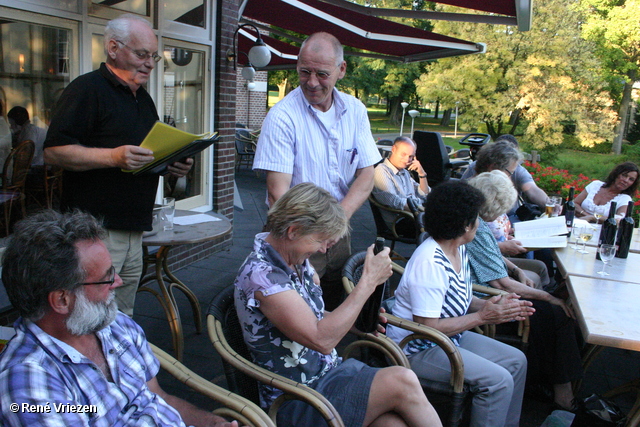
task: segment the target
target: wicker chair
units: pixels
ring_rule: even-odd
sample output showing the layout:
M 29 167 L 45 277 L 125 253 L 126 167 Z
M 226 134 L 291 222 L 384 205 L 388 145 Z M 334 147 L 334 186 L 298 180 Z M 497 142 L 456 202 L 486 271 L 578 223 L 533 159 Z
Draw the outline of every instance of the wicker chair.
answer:
M 0 192 L 0 201 L 4 206 L 4 213 L 6 232 L 8 236 L 10 231 L 13 203 L 20 200 L 22 217 L 26 217 L 26 206 L 25 185 L 33 157 L 35 148 L 33 141 L 29 140 L 25 140 L 16 146 L 10 153 L 5 161 L 2 176 L 2 189 Z
M 176 359 L 154 345 L 149 343 L 152 350 L 159 361 L 162 368 L 174 377 L 194 390 L 220 403 L 225 406 L 213 411 L 217 415 L 235 420 L 238 420 L 239 424 L 255 427 L 275 427 L 275 423 L 273 423 L 266 413 L 253 403 L 242 397 L 228 391 L 210 382 L 199 376 L 187 368 Z
M 442 383 L 434 381 L 421 379 L 421 384 L 432 404 L 443 414 L 442 419 L 447 419 L 446 425 L 453 427 L 459 426 L 462 421 L 465 403 L 469 391 L 464 384 L 464 364 L 458 349 L 446 335 L 437 330 L 418 323 L 397 317 L 389 313 L 385 313 L 388 324 L 408 330 L 412 332 L 398 346 L 403 349 L 409 342 L 415 339 L 426 339 L 437 344 L 446 354 L 449 359 L 451 367 L 451 377 L 449 383 Z M 343 269 L 343 284 L 346 292 L 350 293 L 360 279 L 366 255 L 364 251 L 352 255 L 347 261 Z M 404 273 L 404 268 L 392 262 L 393 271 L 400 274 Z M 437 396 L 446 398 L 445 402 L 438 401 Z
M 226 377 L 229 390 L 242 396 L 259 405 L 258 386 L 259 382 L 273 386 L 283 391 L 282 395 L 274 401 L 268 411 L 271 420 L 275 423 L 278 410 L 287 400 L 302 400 L 311 405 L 322 414 L 328 426 L 332 427 L 344 425 L 340 416 L 333 406 L 324 396 L 307 386 L 271 372 L 258 366 L 251 362 L 251 356 L 245 342 L 234 304 L 234 286 L 230 285 L 218 294 L 211 303 L 207 320 L 209 336 L 216 350 L 222 357 Z M 409 367 L 407 358 L 391 340 L 383 336 L 379 337 L 369 334 L 361 334 L 362 339 L 350 344 L 343 353 L 343 357 L 350 357 L 359 347 L 374 348 L 385 354 L 392 364 Z
M 368 198 L 369 204 L 373 215 L 376 228 L 376 233 L 378 237 L 382 237 L 391 242 L 390 247 L 392 254 L 392 259 L 398 259 L 405 260 L 407 259 L 394 251 L 395 243 L 398 242 L 415 245 L 417 241 L 415 237 L 410 237 L 399 235 L 395 228 L 395 225 L 400 220 L 404 218 L 413 221 L 416 225 L 416 235 L 419 229 L 419 226 L 413 213 L 408 211 L 395 209 L 384 205 L 377 201 L 371 193 Z M 382 211 L 392 212 L 395 215 L 393 227 L 389 228 L 382 215 Z

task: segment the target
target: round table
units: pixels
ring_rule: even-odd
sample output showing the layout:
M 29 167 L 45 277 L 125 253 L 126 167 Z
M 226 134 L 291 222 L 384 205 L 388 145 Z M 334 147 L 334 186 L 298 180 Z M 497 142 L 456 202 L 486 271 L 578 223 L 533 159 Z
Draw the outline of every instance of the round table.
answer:
M 144 259 L 143 272 L 146 272 L 150 265 L 155 265 L 155 275 L 144 277 L 139 284 L 138 292 L 148 292 L 155 296 L 162 306 L 167 317 L 171 331 L 174 349 L 177 360 L 182 360 L 184 346 L 183 331 L 179 312 L 173 292 L 173 288 L 179 289 L 188 299 L 192 308 L 196 329 L 199 334 L 202 330 L 202 321 L 200 304 L 194 293 L 171 272 L 167 261 L 171 248 L 180 245 L 201 243 L 225 236 L 231 232 L 231 222 L 221 214 L 209 213 L 205 214 L 214 217 L 217 221 L 183 225 L 175 224 L 172 231 L 161 230 L 156 234 L 143 236 L 143 243 Z M 176 217 L 195 215 L 204 215 L 196 212 L 176 210 Z M 148 286 L 153 281 L 158 282 L 159 292 Z M 156 253 L 149 253 L 149 247 L 159 247 Z

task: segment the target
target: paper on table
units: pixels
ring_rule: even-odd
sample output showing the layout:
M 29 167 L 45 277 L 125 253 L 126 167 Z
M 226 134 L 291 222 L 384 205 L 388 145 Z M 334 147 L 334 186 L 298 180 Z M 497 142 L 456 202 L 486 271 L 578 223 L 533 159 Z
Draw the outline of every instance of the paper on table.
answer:
M 564 236 L 551 236 L 547 237 L 542 237 L 522 238 L 518 239 L 521 243 L 523 247 L 530 249 L 549 248 L 561 248 L 567 246 L 567 238 Z
M 566 226 L 564 216 L 560 216 L 556 217 L 513 223 L 515 231 L 514 236 L 517 241 L 525 238 L 537 238 L 562 235 L 568 233 Z
M 195 215 L 189 215 L 177 217 L 174 217 L 174 224 L 179 225 L 189 225 L 201 223 L 210 222 L 220 221 L 221 219 L 208 215 L 204 214 L 197 214 Z

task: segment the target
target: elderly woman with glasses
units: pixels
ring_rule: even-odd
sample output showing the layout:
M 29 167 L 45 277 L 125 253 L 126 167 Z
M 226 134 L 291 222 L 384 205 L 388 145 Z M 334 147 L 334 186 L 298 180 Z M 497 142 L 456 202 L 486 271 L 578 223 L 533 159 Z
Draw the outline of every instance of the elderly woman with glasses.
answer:
M 464 182 L 438 184 L 431 192 L 425 203 L 425 229 L 431 236 L 421 244 L 410 258 L 395 294 L 396 301 L 392 309 L 394 315 L 432 327 L 447 335 L 459 349 L 464 365 L 464 380 L 472 394 L 471 427 L 496 426 L 518 426 L 526 376 L 526 359 L 521 350 L 468 330 L 483 324 L 496 324 L 523 319 L 533 313 L 530 302 L 519 300 L 517 295 L 498 296 L 485 300 L 474 297 L 471 290 L 471 279 L 465 245 L 474 238 L 478 225 L 478 212 L 484 201 L 482 193 Z M 420 339 L 411 341 L 404 350 L 408 357 L 412 368 L 421 379 L 448 383 L 450 376 L 450 365 L 446 354 L 430 341 Z M 411 332 L 389 325 L 387 335 L 395 341 L 400 342 Z
M 503 213 L 512 205 L 516 197 L 516 191 L 507 175 L 500 171 L 484 172 L 470 180 L 469 184 L 481 191 L 485 200 L 480 209 L 479 226 L 474 239 L 466 245 L 471 263 L 471 278 L 475 283 L 496 288 L 517 294 L 521 297 L 532 301 L 536 312 L 531 318 L 531 328 L 529 346 L 527 354 L 529 364 L 528 377 L 528 385 L 536 384 L 539 388 L 552 387 L 554 403 L 560 408 L 567 410 L 573 408 L 573 393 L 570 383 L 582 377 L 582 368 L 574 314 L 564 301 L 543 290 L 535 288 L 540 283 L 532 280 L 517 266 L 502 256 L 496 241 L 487 223 Z M 532 263 L 536 260 L 526 260 Z
M 354 359 L 343 361 L 337 355 L 335 347 L 350 330 L 365 302 L 379 284 L 384 282 L 392 273 L 388 247 L 374 257 L 372 244 L 368 249 L 361 280 L 353 292 L 332 312 L 325 311 L 321 288 L 314 279 L 315 271 L 307 258 L 317 252 L 323 252 L 348 232 L 348 222 L 343 208 L 327 191 L 309 183 L 301 183 L 288 190 L 269 210 L 267 221 L 269 232 L 257 234 L 253 250 L 241 268 L 235 282 L 235 303 L 245 340 L 256 363 L 264 368 L 311 387 L 328 398 L 341 415 L 346 426 L 392 425 L 397 426 L 441 426 L 438 416 L 426 398 L 415 374 L 410 370 L 400 367 L 377 369 L 369 367 Z M 301 401 L 289 401 L 279 410 L 277 424 L 305 426 L 325 425 L 319 413 Z M 260 396 L 262 405 L 267 408 L 282 392 L 271 386 L 261 385 Z

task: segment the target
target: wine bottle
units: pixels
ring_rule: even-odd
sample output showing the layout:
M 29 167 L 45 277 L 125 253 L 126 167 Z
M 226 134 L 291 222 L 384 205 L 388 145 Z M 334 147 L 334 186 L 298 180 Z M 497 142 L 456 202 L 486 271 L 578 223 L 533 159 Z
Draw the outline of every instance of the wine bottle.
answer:
M 610 207 L 609 216 L 604 222 L 601 229 L 598 245 L 598 249 L 596 253 L 596 259 L 601 260 L 599 250 L 602 244 L 607 244 L 614 245 L 616 236 L 617 228 L 617 224 L 615 219 L 615 215 L 617 207 L 617 203 L 612 200 Z
M 568 198 L 563 207 L 562 215 L 565 217 L 565 221 L 568 232 L 566 236 L 571 237 L 572 228 L 575 215 L 575 210 L 574 195 L 575 189 L 574 187 L 570 187 Z
M 377 286 L 374 291 L 369 297 L 365 303 L 355 323 L 355 327 L 360 331 L 370 333 L 376 331 L 379 323 L 379 314 L 381 305 L 384 297 L 384 293 L 386 282 Z M 374 248 L 374 254 L 378 254 L 384 247 L 384 238 L 377 236 Z
M 615 256 L 619 258 L 627 258 L 629 250 L 631 244 L 632 236 L 634 228 L 634 220 L 632 216 L 633 212 L 634 202 L 630 201 L 628 204 L 627 211 L 625 217 L 620 221 L 617 240 L 617 246 L 618 248 Z

